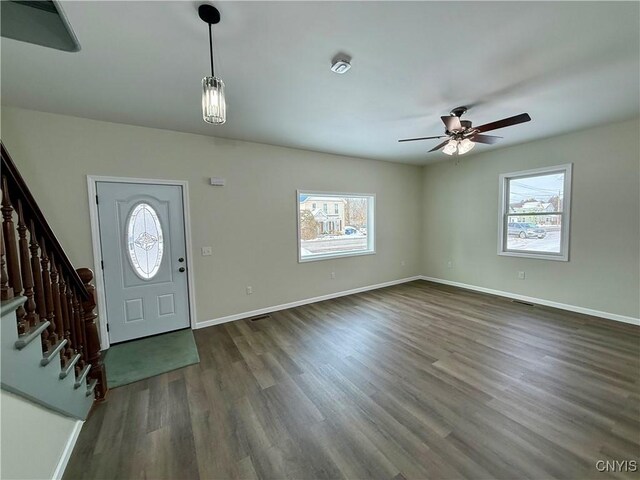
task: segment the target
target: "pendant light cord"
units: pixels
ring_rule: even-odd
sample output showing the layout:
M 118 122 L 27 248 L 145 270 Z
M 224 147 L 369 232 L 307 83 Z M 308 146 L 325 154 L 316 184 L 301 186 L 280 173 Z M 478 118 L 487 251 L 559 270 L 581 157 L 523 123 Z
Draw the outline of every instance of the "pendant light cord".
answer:
M 210 56 L 211 72 L 211 76 L 215 78 L 214 69 L 213 49 L 212 42 L 212 26 L 209 22 L 209 31 L 210 51 Z

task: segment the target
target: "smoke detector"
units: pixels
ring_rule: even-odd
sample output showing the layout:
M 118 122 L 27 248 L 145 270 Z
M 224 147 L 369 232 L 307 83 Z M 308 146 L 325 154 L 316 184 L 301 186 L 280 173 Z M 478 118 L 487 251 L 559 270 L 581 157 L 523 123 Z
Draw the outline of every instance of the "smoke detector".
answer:
M 343 74 L 347 72 L 351 67 L 351 65 L 348 60 L 344 59 L 336 59 L 331 66 L 331 71 L 338 74 Z

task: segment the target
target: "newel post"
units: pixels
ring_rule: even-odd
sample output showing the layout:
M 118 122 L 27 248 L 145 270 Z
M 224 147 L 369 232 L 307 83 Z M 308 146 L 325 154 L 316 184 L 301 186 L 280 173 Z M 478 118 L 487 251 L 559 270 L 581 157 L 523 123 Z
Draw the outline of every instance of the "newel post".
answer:
M 92 283 L 94 276 L 93 271 L 88 268 L 81 268 L 76 270 L 86 289 L 89 293 L 89 298 L 82 300 L 82 309 L 84 314 L 83 318 L 86 342 L 85 348 L 87 361 L 91 364 L 91 369 L 89 374 L 89 378 L 98 380 L 95 390 L 97 402 L 105 399 L 108 388 L 106 378 L 106 372 L 102 361 L 100 349 L 100 344 L 97 327 L 95 320 L 97 316 L 94 311 L 96 307 L 95 288 Z

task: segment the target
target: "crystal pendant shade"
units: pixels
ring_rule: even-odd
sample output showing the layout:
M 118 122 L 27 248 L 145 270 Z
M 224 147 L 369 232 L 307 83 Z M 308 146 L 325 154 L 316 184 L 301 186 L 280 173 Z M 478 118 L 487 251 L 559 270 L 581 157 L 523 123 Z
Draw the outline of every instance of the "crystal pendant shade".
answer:
M 202 108 L 203 120 L 208 123 L 219 125 L 226 123 L 226 104 L 224 92 L 224 83 L 220 78 L 209 76 L 202 79 Z

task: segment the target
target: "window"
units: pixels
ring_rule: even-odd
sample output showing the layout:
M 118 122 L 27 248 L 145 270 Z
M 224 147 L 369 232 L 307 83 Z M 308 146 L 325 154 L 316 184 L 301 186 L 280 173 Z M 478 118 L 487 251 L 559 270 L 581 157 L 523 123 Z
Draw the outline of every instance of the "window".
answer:
M 554 260 L 568 261 L 572 164 L 558 166 L 500 175 L 499 240 L 498 255 L 516 256 Z
M 302 262 L 340 257 L 375 253 L 374 240 L 374 218 L 375 196 L 368 194 L 348 194 L 302 191 L 298 191 L 298 260 Z M 314 202 L 323 203 L 323 210 L 308 209 Z M 328 216 L 328 202 L 334 203 L 334 215 Z M 338 208 L 341 203 L 343 208 Z
M 144 203 L 140 203 L 132 210 L 127 223 L 127 238 L 129 259 L 135 272 L 140 278 L 148 280 L 154 277 L 159 270 L 163 254 L 163 238 L 161 225 L 156 212 L 151 205 Z

